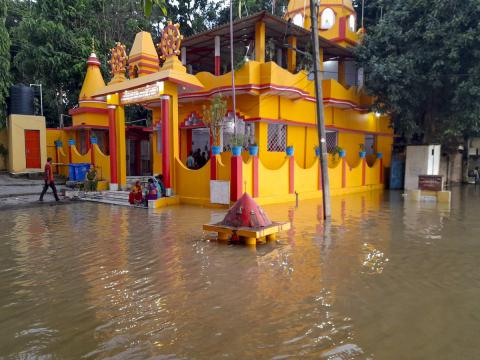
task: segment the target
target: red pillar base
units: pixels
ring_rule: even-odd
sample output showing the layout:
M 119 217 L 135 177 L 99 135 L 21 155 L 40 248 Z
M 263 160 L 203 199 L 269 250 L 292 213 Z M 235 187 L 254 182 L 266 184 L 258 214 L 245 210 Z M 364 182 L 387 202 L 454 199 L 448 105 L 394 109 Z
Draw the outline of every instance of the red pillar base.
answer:
M 230 200 L 233 202 L 237 201 L 241 197 L 242 193 L 242 183 L 243 179 L 242 166 L 242 156 L 232 156 L 231 161 L 231 167 L 230 190 Z
M 171 169 L 170 164 L 171 145 L 171 141 L 170 114 L 170 96 L 166 95 L 161 96 L 162 120 L 162 172 L 164 185 L 166 189 L 171 189 L 171 178 L 170 171 Z
M 118 185 L 117 160 L 117 154 L 116 131 L 116 121 L 115 116 L 116 106 L 112 105 L 108 106 L 109 130 L 109 136 L 110 170 L 110 178 L 111 189 L 115 189 Z
M 212 155 L 210 161 L 210 179 L 213 180 L 217 180 L 217 157 L 216 155 Z
M 292 194 L 295 192 L 295 186 L 294 169 L 295 171 L 294 164 L 294 158 L 295 157 L 291 156 L 289 158 L 289 193 Z
M 259 163 L 258 156 L 253 156 L 252 159 L 253 186 L 253 197 L 255 198 L 259 196 Z

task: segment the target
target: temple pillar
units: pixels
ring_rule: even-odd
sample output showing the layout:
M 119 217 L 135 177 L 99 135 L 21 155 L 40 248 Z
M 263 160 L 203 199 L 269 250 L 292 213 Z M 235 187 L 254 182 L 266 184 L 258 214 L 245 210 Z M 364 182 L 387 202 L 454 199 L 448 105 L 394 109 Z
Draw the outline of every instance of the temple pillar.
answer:
M 255 60 L 261 63 L 265 63 L 265 33 L 266 35 L 265 27 L 265 23 L 262 21 L 260 21 L 256 23 L 255 30 Z
M 233 202 L 237 201 L 242 195 L 242 191 L 243 171 L 242 165 L 243 163 L 241 155 L 239 156 L 231 156 L 231 166 L 230 189 L 230 200 Z
M 126 179 L 126 138 L 125 119 L 125 115 L 124 106 L 119 105 L 116 109 L 116 133 L 117 155 L 117 176 L 118 184 L 120 189 L 126 189 L 127 184 Z
M 116 105 L 107 105 L 108 112 L 109 126 L 109 145 L 110 167 L 110 178 L 111 176 L 110 185 L 110 190 L 118 190 L 117 165 L 117 157 L 116 134 L 116 126 L 115 122 L 116 114 Z
M 296 37 L 292 36 L 291 36 L 289 37 L 288 38 L 288 43 L 289 47 L 287 51 L 287 68 L 291 73 L 295 72 L 296 68 L 296 47 L 297 41 Z
M 161 105 L 162 137 L 162 172 L 164 184 L 166 189 L 170 192 L 172 187 L 171 180 L 171 141 L 170 106 L 170 96 L 166 95 L 163 95 L 160 97 L 161 101 Z
M 252 197 L 257 198 L 259 195 L 259 160 L 257 155 L 253 155 L 255 156 L 252 156 L 252 164 L 253 184 L 253 191 Z
M 214 40 L 215 44 L 215 57 L 214 61 L 215 65 L 215 75 L 217 76 L 221 75 L 221 64 L 220 45 L 220 36 L 215 36 Z

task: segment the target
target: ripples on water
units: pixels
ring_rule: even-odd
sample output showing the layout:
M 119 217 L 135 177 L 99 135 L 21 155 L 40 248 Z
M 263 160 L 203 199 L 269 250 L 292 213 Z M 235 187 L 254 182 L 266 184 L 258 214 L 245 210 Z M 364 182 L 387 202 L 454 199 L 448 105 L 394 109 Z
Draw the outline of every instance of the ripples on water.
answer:
M 333 199 L 333 222 L 323 225 L 320 202 L 306 201 L 297 209 L 287 205 L 265 207 L 271 219 L 293 221 L 293 229 L 281 235 L 277 243 L 251 248 L 216 243 L 201 232 L 201 224 L 223 216 L 223 211 L 191 207 L 172 207 L 154 212 L 86 203 L 0 212 L 0 359 L 92 359 L 103 358 L 126 359 L 407 359 L 480 359 L 476 336 L 480 330 L 478 256 L 479 252 L 478 195 L 472 187 L 455 192 L 452 210 L 435 205 L 404 202 L 399 193 L 370 193 Z

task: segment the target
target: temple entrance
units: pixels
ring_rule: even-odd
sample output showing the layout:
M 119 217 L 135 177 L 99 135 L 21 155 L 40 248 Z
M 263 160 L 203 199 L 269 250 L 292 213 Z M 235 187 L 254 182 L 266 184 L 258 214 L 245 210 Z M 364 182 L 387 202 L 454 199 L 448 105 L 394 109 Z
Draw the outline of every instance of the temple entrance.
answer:
M 208 155 L 210 151 L 210 133 L 209 128 L 198 128 L 196 129 L 192 129 L 192 138 L 191 149 L 194 153 L 200 149 L 200 153 L 205 151 Z
M 152 163 L 151 144 L 150 135 L 147 128 L 141 127 L 127 127 L 126 132 L 126 160 L 127 164 L 126 168 L 127 172 L 127 176 L 143 176 L 152 175 Z

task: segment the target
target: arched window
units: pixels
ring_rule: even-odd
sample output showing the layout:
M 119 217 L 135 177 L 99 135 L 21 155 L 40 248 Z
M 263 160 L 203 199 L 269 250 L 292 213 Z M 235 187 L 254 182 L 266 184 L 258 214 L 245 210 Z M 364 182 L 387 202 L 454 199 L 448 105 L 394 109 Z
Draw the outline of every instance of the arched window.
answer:
M 348 20 L 348 26 L 351 31 L 354 32 L 356 31 L 356 20 L 354 15 L 349 15 Z
M 303 27 L 304 23 L 304 20 L 302 15 L 300 14 L 296 14 L 293 18 L 293 23 L 298 26 Z
M 335 14 L 333 10 L 329 8 L 327 8 L 321 13 L 320 28 L 323 30 L 327 30 L 333 27 L 335 23 Z

